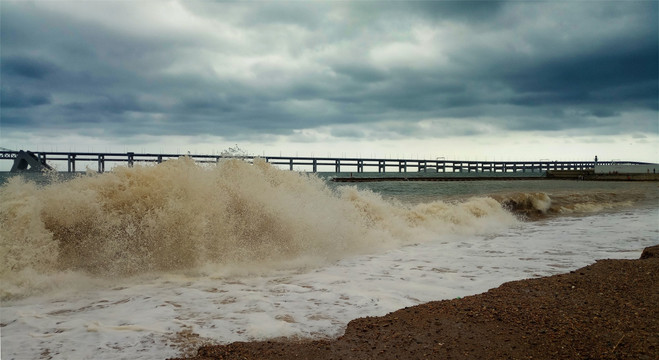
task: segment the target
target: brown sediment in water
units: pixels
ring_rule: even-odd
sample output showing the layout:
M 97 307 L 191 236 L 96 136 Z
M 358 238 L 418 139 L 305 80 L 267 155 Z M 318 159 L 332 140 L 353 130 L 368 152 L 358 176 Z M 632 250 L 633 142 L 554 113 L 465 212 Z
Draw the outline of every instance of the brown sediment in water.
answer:
M 200 347 L 196 356 L 188 358 L 196 360 L 223 359 L 497 359 L 659 359 L 659 245 L 646 249 L 639 260 L 601 260 L 589 266 L 561 275 L 510 282 L 481 294 L 458 299 L 432 302 L 399 310 L 381 317 L 370 317 L 353 320 L 348 325 L 344 335 L 335 340 L 296 340 L 241 342 L 225 345 Z

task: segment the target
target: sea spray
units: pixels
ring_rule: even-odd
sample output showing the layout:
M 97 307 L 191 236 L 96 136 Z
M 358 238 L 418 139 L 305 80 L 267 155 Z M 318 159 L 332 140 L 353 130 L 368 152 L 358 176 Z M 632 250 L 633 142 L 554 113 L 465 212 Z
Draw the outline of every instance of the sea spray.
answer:
M 3 282 L 2 298 L 23 297 L 44 286 L 48 277 L 80 273 L 102 278 L 132 276 L 155 271 L 175 271 L 198 268 L 208 265 L 238 268 L 245 272 L 268 268 L 315 266 L 332 262 L 351 254 L 380 252 L 398 246 L 435 239 L 446 234 L 483 233 L 516 223 L 516 218 L 491 198 L 476 198 L 457 203 L 434 202 L 408 205 L 385 199 L 372 192 L 344 186 L 332 191 L 323 180 L 312 175 L 280 170 L 259 159 L 252 164 L 237 160 L 226 160 L 212 166 L 198 164 L 189 159 L 183 158 L 151 166 L 118 167 L 105 174 L 87 174 L 68 181 L 58 181 L 42 186 L 16 177 L 0 187 L 0 253 L 4 261 L 0 267 L 0 276 Z

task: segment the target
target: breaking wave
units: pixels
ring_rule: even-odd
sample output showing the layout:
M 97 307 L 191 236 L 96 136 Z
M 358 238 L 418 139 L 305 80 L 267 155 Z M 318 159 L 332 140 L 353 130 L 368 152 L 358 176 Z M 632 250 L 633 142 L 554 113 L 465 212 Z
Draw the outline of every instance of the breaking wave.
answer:
M 543 218 L 548 216 L 569 215 L 586 215 L 599 212 L 618 209 L 628 207 L 638 203 L 647 202 L 652 194 L 635 193 L 637 194 L 608 192 L 592 191 L 593 192 L 548 194 L 543 192 L 533 193 L 519 193 L 500 195 L 492 195 L 492 197 L 501 203 L 504 208 L 525 219 L 534 220 Z
M 516 217 L 493 198 L 486 197 L 451 203 L 438 201 L 413 205 L 383 199 L 379 194 L 351 187 L 329 188 L 324 181 L 312 175 L 279 170 L 259 159 L 252 164 L 237 160 L 228 160 L 212 166 L 200 165 L 189 159 L 184 158 L 153 166 L 118 167 L 105 174 L 89 174 L 66 181 L 55 181 L 43 186 L 16 176 L 0 187 L 0 254 L 4 260 L 0 265 L 0 279 L 4 282 L 0 298 L 11 299 L 45 291 L 53 277 L 74 277 L 78 274 L 98 278 L 119 278 L 152 272 L 194 269 L 209 265 L 238 268 L 248 272 L 264 268 L 305 267 L 328 263 L 352 254 L 378 252 L 398 246 L 425 241 L 452 234 L 475 234 L 501 230 L 517 222 Z

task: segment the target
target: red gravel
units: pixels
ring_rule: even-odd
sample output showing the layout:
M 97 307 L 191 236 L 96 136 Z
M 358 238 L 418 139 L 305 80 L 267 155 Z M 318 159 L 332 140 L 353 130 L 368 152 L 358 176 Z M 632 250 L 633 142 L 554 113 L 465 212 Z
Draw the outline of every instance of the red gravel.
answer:
M 200 348 L 194 360 L 225 359 L 499 359 L 659 359 L 659 245 L 646 250 L 640 260 L 601 260 L 592 265 L 561 275 L 506 283 L 485 293 L 454 300 L 438 301 L 399 310 L 382 317 L 369 317 L 350 321 L 344 336 L 334 340 L 304 340 L 240 342 L 222 346 L 207 346 Z

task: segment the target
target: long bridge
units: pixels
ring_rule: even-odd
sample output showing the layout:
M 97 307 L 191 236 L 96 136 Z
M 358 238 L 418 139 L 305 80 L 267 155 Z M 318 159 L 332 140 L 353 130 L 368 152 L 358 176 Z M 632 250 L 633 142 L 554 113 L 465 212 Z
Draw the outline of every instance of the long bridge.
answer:
M 295 156 L 250 156 L 183 154 L 161 154 L 128 152 L 124 153 L 68 152 L 26 151 L 0 150 L 0 160 L 13 161 L 11 172 L 30 171 L 39 171 L 52 168 L 53 163 L 66 163 L 68 173 L 87 169 L 90 165 L 101 173 L 106 171 L 106 165 L 111 163 L 132 166 L 136 163 L 161 163 L 166 160 L 187 157 L 202 163 L 216 163 L 224 159 L 240 159 L 252 163 L 257 157 L 271 164 L 291 170 L 315 172 L 380 172 L 471 172 L 541 172 L 553 170 L 585 170 L 594 168 L 595 164 L 602 165 L 638 165 L 646 163 L 625 161 L 550 161 L 546 160 L 532 161 L 474 161 L 435 159 L 436 160 L 400 158 L 396 159 L 366 158 L 299 157 Z M 80 165 L 87 165 L 83 169 Z

